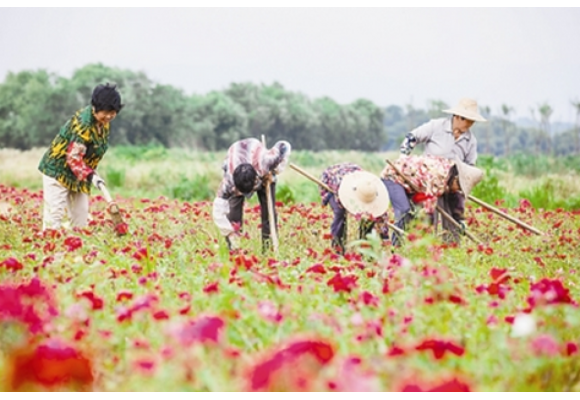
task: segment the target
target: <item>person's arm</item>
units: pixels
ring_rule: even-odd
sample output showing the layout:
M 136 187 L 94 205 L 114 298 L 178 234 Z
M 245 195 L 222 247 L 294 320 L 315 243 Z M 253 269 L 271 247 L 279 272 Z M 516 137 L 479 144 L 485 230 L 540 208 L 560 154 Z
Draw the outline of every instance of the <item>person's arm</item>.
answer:
M 433 128 L 433 122 L 432 120 L 418 127 L 407 134 L 400 147 L 401 154 L 409 155 L 418 143 L 424 143 L 428 141 L 432 136 L 434 131 Z
M 87 165 L 84 161 L 84 156 L 87 150 L 87 146 L 79 141 L 72 141 L 69 145 L 66 152 L 66 162 L 69 167 L 79 181 L 83 181 L 89 179 L 93 175 L 95 171 Z
M 472 166 L 476 166 L 475 165 L 477 158 L 477 142 L 474 136 L 472 134 L 472 137 L 470 141 L 470 145 L 464 161 L 467 165 L 468 164 Z
M 230 211 L 229 203 L 229 199 L 233 194 L 233 182 L 225 176 L 221 183 L 213 203 L 212 215 L 214 222 L 223 236 L 227 237 L 235 231 L 231 223 L 227 217 Z
M 291 151 L 291 146 L 289 142 L 285 141 L 278 141 L 271 149 L 265 152 L 264 159 L 264 171 L 270 171 L 277 175 L 283 172 L 289 163 L 289 159 Z

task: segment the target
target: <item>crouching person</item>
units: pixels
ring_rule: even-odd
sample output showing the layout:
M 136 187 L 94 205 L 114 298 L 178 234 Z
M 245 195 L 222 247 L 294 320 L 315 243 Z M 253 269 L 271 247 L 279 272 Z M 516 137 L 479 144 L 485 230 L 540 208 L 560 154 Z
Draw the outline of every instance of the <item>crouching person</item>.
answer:
M 330 205 L 334 216 L 331 226 L 331 244 L 340 254 L 344 254 L 347 235 L 347 213 L 360 217 L 359 232 L 358 238 L 362 239 L 374 229 L 376 223 L 380 236 L 384 239 L 388 239 L 387 212 L 389 204 L 389 199 L 387 191 L 381 179 L 369 172 L 365 171 L 359 166 L 353 163 L 346 162 L 333 165 L 324 170 L 321 176 L 321 180 L 331 191 L 321 187 L 320 192 L 323 206 Z
M 385 182 L 394 211 L 395 217 L 395 225 L 401 229 L 406 230 L 409 224 L 414 218 L 416 206 L 420 205 L 430 217 L 432 222 L 437 223 L 438 217 L 435 210 L 439 200 L 445 196 L 450 200 L 444 210 L 451 215 L 465 228 L 462 209 L 464 202 L 453 200 L 467 197 L 475 185 L 480 182 L 483 177 L 483 171 L 460 161 L 429 155 L 423 156 L 403 156 L 393 163 L 397 169 L 413 184 L 411 185 L 388 164 L 384 169 L 381 175 Z M 446 240 L 452 242 L 458 242 L 461 231 L 456 228 L 452 223 L 444 219 L 442 227 L 452 235 Z M 392 243 L 398 245 L 398 238 L 393 236 Z
M 261 222 L 262 250 L 264 251 L 272 246 L 270 236 L 271 229 L 269 221 L 266 187 L 269 181 L 272 201 L 275 224 L 277 225 L 277 215 L 275 207 L 276 175 L 281 174 L 288 164 L 292 146 L 286 141 L 279 141 L 269 150 L 263 146 L 262 142 L 254 138 L 248 138 L 236 142 L 230 146 L 223 164 L 223 177 L 213 203 L 213 220 L 226 240 L 229 249 L 234 250 L 238 248 L 238 236 L 243 224 L 243 212 L 244 200 L 257 192 L 261 211 Z

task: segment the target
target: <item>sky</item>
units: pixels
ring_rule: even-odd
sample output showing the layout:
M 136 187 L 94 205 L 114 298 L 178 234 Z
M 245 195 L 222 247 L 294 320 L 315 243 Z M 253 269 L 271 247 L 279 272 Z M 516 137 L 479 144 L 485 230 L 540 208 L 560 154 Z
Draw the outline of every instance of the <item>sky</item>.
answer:
M 303 93 L 311 98 L 329 97 L 342 104 L 365 98 L 382 107 L 394 105 L 427 109 L 430 101 L 442 101 L 453 107 L 462 97 L 474 98 L 481 106 L 490 106 L 492 114 L 499 115 L 504 104 L 515 109 L 512 118 L 531 117 L 531 111 L 546 103 L 553 108 L 552 121 L 574 122 L 576 117 L 572 101 L 580 102 L 580 8 L 453 8 L 395 7 L 376 8 L 366 7 L 320 7 L 264 8 L 260 7 L 78 8 L 50 7 L 0 8 L 0 82 L 4 81 L 7 73 L 43 69 L 69 78 L 74 70 L 91 63 L 102 63 L 107 66 L 144 72 L 154 82 L 175 86 L 189 95 L 225 89 L 232 83 L 249 82 L 260 84 L 280 83 L 286 90 Z

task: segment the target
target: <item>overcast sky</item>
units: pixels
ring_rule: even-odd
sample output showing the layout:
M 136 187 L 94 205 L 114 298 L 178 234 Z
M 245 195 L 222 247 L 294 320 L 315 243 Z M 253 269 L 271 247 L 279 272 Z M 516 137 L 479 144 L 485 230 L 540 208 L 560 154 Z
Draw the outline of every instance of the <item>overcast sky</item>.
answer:
M 574 121 L 575 113 L 570 101 L 580 101 L 580 8 L 160 8 L 0 8 L 0 81 L 4 82 L 7 72 L 44 69 L 69 78 L 73 71 L 90 63 L 100 62 L 108 66 L 144 72 L 155 82 L 177 86 L 189 94 L 225 89 L 232 82 L 279 83 L 289 90 L 303 93 L 312 98 L 327 96 L 341 103 L 348 103 L 360 98 L 366 98 L 381 106 L 411 104 L 417 108 L 427 108 L 428 100 L 441 100 L 452 106 L 462 97 L 472 97 L 498 115 L 502 103 L 515 108 L 517 116 L 530 116 L 530 109 L 547 102 L 554 110 L 552 121 Z

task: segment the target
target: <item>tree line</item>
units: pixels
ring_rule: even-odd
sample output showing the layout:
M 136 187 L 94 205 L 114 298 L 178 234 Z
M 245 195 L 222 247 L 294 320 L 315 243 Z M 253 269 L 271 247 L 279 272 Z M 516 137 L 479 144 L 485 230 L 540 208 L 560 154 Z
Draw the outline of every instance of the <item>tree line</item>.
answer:
M 450 106 L 439 100 L 431 101 L 426 110 L 415 108 L 410 105 L 381 107 L 368 100 L 360 99 L 348 104 L 340 104 L 328 97 L 312 99 L 303 94 L 286 90 L 281 84 L 232 83 L 225 90 L 189 95 L 176 87 L 155 83 L 145 73 L 109 67 L 99 63 L 87 65 L 74 71 L 71 78 L 62 77 L 45 70 L 10 72 L 0 86 L 0 147 L 23 149 L 47 146 L 67 119 L 78 109 L 89 104 L 92 90 L 97 84 L 108 82 L 118 85 L 125 106 L 112 125 L 111 145 L 157 145 L 165 147 L 186 147 L 212 151 L 225 149 L 237 139 L 265 135 L 269 144 L 282 139 L 290 141 L 295 149 L 323 150 L 344 149 L 371 151 L 397 149 L 406 132 L 434 117 L 442 117 L 441 110 Z M 538 126 L 534 128 L 520 128 L 510 118 L 513 108 L 502 104 L 503 113 L 492 115 L 489 107 L 482 107 L 482 112 L 490 122 L 486 124 L 475 124 L 473 130 L 478 138 L 479 152 L 498 155 L 520 152 L 552 154 L 580 153 L 578 126 L 558 135 L 550 135 L 550 116 L 552 111 L 548 103 L 538 107 Z M 580 104 L 575 104 L 580 119 Z

